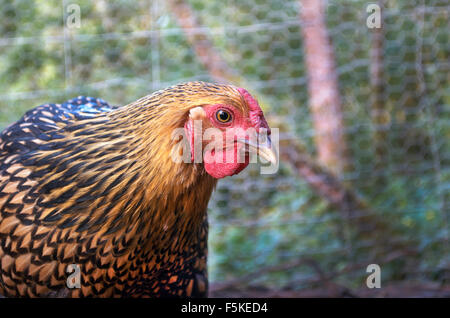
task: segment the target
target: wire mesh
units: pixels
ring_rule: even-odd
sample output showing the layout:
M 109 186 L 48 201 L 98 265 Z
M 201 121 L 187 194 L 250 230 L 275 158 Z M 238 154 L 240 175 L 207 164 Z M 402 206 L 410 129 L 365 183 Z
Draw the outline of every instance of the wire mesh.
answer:
M 418 280 L 448 284 L 450 263 L 449 241 L 450 129 L 449 121 L 450 87 L 449 1 L 445 0 L 387 1 L 383 11 L 382 28 L 377 31 L 367 27 L 367 6 L 373 2 L 357 0 L 326 0 L 325 18 L 334 53 L 345 126 L 345 137 L 350 152 L 350 167 L 337 178 L 371 206 L 369 210 L 340 211 L 316 191 L 287 163 L 283 161 L 278 174 L 261 176 L 257 166 L 251 166 L 240 175 L 220 181 L 209 208 L 210 228 L 209 272 L 212 284 L 230 284 L 242 288 L 259 286 L 279 290 L 299 290 L 332 281 L 348 288 L 358 288 L 364 285 L 367 264 L 382 263 L 383 282 Z M 312 116 L 309 106 L 308 81 L 302 32 L 305 23 L 300 19 L 301 1 L 259 0 L 231 1 L 181 0 L 99 1 L 47 1 L 0 0 L 0 126 L 4 127 L 18 118 L 31 107 L 48 102 L 61 102 L 78 95 L 101 97 L 111 104 L 124 105 L 154 91 L 182 81 L 198 80 L 232 82 L 246 87 L 259 98 L 271 125 L 280 127 L 282 140 L 297 140 L 313 159 L 317 154 Z M 355 218 L 366 222 L 368 215 L 386 220 L 391 228 L 375 228 L 369 238 L 354 234 Z M 392 236 L 392 242 L 402 242 L 404 252 L 393 258 L 389 244 L 378 255 L 377 237 Z M 69 5 L 77 5 L 80 11 L 80 27 L 70 27 L 67 22 L 74 12 L 67 10 Z M 382 69 L 378 84 L 374 83 L 374 64 Z

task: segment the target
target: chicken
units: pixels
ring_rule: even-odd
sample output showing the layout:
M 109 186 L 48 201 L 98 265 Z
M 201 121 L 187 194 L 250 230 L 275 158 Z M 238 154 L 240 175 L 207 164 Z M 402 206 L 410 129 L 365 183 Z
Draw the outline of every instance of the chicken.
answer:
M 249 153 L 256 153 L 270 161 L 277 160 L 269 137 L 259 146 L 242 135 L 242 129 L 255 128 L 257 138 L 264 130 L 270 136 L 270 130 L 257 102 L 245 89 L 202 82 L 191 82 L 173 86 L 149 95 L 121 108 L 112 107 L 102 100 L 81 96 L 62 104 L 46 104 L 27 112 L 23 118 L 3 131 L 0 138 L 0 295 L 11 297 L 22 296 L 37 297 L 202 297 L 208 294 L 207 268 L 207 204 L 218 179 L 238 173 L 249 164 Z M 198 152 L 195 144 L 199 142 L 195 121 L 202 123 L 201 133 L 210 127 L 224 135 L 232 134 L 232 143 L 226 141 L 222 147 Z M 181 155 L 186 151 L 190 162 L 172 159 L 175 152 Z M 198 160 L 207 156 L 216 158 L 231 155 L 232 160 Z M 184 136 L 173 137 L 174 133 L 179 127 L 185 132 Z M 238 160 L 238 153 L 246 153 L 244 160 Z M 208 143 L 200 139 L 203 148 Z

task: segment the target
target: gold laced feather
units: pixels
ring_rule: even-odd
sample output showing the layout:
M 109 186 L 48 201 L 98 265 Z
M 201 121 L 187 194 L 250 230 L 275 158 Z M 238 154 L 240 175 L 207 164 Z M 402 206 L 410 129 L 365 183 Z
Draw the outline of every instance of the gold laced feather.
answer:
M 194 82 L 174 86 L 145 97 L 119 109 L 88 119 L 74 121 L 66 125 L 53 122 L 54 130 L 45 132 L 46 139 L 37 137 L 31 140 L 36 147 L 28 152 L 9 153 L 6 146 L 12 137 L 5 135 L 0 140 L 0 295 L 11 296 L 152 296 L 171 295 L 182 296 L 205 295 L 207 288 L 206 270 L 207 236 L 206 208 L 216 181 L 206 173 L 200 164 L 176 163 L 169 158 L 175 144 L 171 137 L 173 130 L 184 125 L 191 108 L 212 104 L 227 104 L 238 108 L 245 114 L 248 110 L 242 97 L 233 86 Z M 67 269 L 68 264 L 79 264 L 81 273 L 81 289 L 66 289 Z M 25 123 L 20 127 L 25 133 L 31 132 L 33 124 Z

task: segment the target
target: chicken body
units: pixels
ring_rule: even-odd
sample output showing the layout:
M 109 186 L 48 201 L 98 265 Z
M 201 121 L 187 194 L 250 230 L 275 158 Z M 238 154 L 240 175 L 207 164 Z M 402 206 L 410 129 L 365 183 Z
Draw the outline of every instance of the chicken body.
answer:
M 171 135 L 174 129 L 185 125 L 190 109 L 199 106 L 221 104 L 231 105 L 244 114 L 249 113 L 246 99 L 234 87 L 200 82 L 179 85 L 152 94 L 124 107 L 116 108 L 99 99 L 80 97 L 60 105 L 50 104 L 40 106 L 26 113 L 23 118 L 3 131 L 0 137 L 0 294 L 9 297 L 25 296 L 36 297 L 202 297 L 207 295 L 207 205 L 217 180 L 205 171 L 203 164 L 177 163 L 170 159 L 170 154 L 176 146 Z M 80 286 L 72 284 L 79 277 Z

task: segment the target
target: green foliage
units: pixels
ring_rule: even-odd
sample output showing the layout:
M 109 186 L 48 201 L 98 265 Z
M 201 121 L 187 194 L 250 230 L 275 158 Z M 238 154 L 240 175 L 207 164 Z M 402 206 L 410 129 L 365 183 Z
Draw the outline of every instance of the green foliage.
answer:
M 383 280 L 423 278 L 443 281 L 449 264 L 448 237 L 449 226 L 448 193 L 450 181 L 449 68 L 450 54 L 448 24 L 448 1 L 428 1 L 423 23 L 417 23 L 421 15 L 417 1 L 390 1 L 385 13 L 383 60 L 386 122 L 382 127 L 374 124 L 371 107 L 372 90 L 370 69 L 373 31 L 366 27 L 366 0 L 328 0 L 326 19 L 334 49 L 353 168 L 342 178 L 359 193 L 379 216 L 389 220 L 398 238 L 418 244 L 417 268 L 404 267 L 402 262 L 392 262 L 383 267 Z M 113 104 L 126 104 L 165 86 L 181 81 L 211 79 L 174 17 L 162 1 L 85 1 L 77 1 L 81 9 L 81 28 L 64 30 L 62 1 L 0 1 L 0 126 L 4 127 L 18 118 L 27 110 L 42 103 L 57 102 L 82 94 L 102 98 Z M 221 181 L 210 206 L 210 274 L 213 281 L 223 281 L 251 273 L 267 266 L 275 266 L 303 258 L 313 259 L 325 273 L 340 271 L 350 264 L 366 262 L 373 246 L 371 242 L 353 241 L 348 219 L 331 207 L 283 164 L 277 175 L 261 176 L 258 167 L 253 165 L 243 174 Z M 195 14 L 217 50 L 231 68 L 250 85 L 249 89 L 269 103 L 268 118 L 283 123 L 284 128 L 302 140 L 309 152 L 314 154 L 314 132 L 308 108 L 308 97 L 298 0 L 262 0 L 227 1 L 188 0 Z M 302 288 L 304 281 L 318 274 L 310 265 L 262 275 L 251 283 L 280 287 Z M 387 152 L 382 156 L 382 169 L 375 165 L 375 132 L 386 131 Z M 338 278 L 339 282 L 350 287 L 360 287 L 366 274 L 364 268 Z

